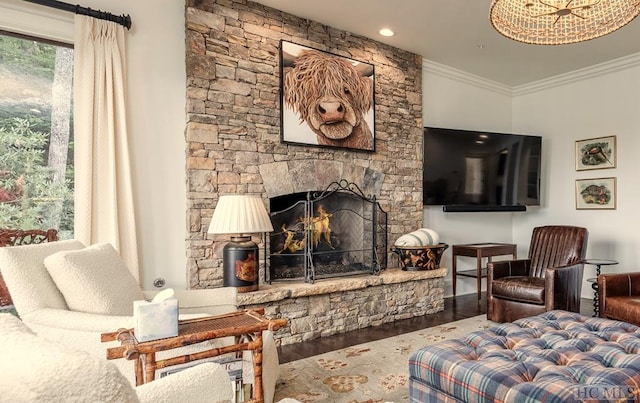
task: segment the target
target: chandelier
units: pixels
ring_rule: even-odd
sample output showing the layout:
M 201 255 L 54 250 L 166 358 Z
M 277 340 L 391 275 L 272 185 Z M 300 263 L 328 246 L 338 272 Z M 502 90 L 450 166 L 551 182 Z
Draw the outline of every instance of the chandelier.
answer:
M 640 0 L 493 0 L 490 9 L 490 20 L 494 28 L 503 35 L 511 39 L 529 44 L 554 45 L 574 43 L 593 39 L 613 32 L 631 22 L 640 12 Z

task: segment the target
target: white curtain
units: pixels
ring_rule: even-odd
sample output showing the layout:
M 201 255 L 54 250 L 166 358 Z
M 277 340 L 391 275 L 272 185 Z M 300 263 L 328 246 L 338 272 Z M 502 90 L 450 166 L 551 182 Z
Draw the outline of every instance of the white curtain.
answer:
M 75 209 L 74 237 L 88 245 L 105 242 L 111 243 L 119 252 L 134 276 L 139 280 L 137 244 L 126 121 L 126 104 L 125 99 L 126 81 L 125 36 L 124 27 L 116 23 L 76 14 L 74 41 L 74 75 Z

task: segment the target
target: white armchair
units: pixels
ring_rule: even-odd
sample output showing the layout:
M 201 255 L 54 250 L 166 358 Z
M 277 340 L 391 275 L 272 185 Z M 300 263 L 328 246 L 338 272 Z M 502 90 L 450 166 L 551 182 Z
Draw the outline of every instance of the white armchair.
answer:
M 78 240 L 66 240 L 48 243 L 0 248 L 0 269 L 13 300 L 14 306 L 23 322 L 40 336 L 81 349 L 106 360 L 106 348 L 116 346 L 118 342 L 108 343 L 101 343 L 100 334 L 123 328 L 133 328 L 133 318 L 130 313 L 125 316 L 114 307 L 114 315 L 109 312 L 91 313 L 70 309 L 69 305 L 78 306 L 78 293 L 86 296 L 92 285 L 83 272 L 75 284 L 67 278 L 60 278 L 58 273 L 45 266 L 45 259 L 53 255 L 58 256 L 69 252 L 84 251 L 96 253 L 95 249 L 87 248 Z M 237 289 L 229 287 L 198 290 L 176 290 L 180 314 L 208 314 L 213 315 L 226 313 L 236 310 Z M 272 402 L 279 371 L 279 364 L 273 334 L 266 330 L 263 335 L 263 385 L 265 402 Z M 104 294 L 105 290 L 117 297 L 121 306 L 132 306 L 135 299 L 107 280 L 96 293 Z M 112 361 L 133 386 L 135 384 L 133 362 L 121 359 Z M 92 266 L 89 270 L 99 271 L 103 273 L 112 269 L 98 259 L 92 258 Z M 68 262 L 61 270 L 65 275 L 78 269 L 72 262 Z M 151 293 L 142 293 L 137 285 L 137 292 L 149 298 Z M 130 274 L 128 272 L 112 277 L 125 277 Z M 50 271 L 54 274 L 58 283 L 50 276 Z
M 68 401 L 107 402 L 147 402 L 151 403 L 200 402 L 208 395 L 207 401 L 226 402 L 233 402 L 233 394 L 227 371 L 216 363 L 206 363 L 188 368 L 180 372 L 134 388 L 112 362 L 97 358 L 90 354 L 49 340 L 37 335 L 17 318 L 10 314 L 0 314 L 0 357 L 0 372 L 3 378 L 0 384 L 0 394 L 2 401 L 23 402 L 64 402 Z

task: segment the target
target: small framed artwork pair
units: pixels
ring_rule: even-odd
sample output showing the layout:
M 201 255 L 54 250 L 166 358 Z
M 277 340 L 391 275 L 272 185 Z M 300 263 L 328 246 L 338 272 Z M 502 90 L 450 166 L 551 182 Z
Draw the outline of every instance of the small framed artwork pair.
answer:
M 575 161 L 576 171 L 594 170 L 598 169 L 615 168 L 617 163 L 616 146 L 616 136 L 602 137 L 575 141 Z M 575 186 L 576 209 L 616 209 L 616 177 L 599 178 L 577 179 Z

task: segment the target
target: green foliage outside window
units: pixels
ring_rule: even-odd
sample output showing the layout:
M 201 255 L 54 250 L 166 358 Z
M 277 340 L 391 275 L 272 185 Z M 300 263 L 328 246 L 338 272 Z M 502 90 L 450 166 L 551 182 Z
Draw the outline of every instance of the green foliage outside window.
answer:
M 56 46 L 34 40 L 30 40 L 8 36 L 0 36 L 0 64 L 11 70 L 18 71 L 30 76 L 45 78 L 51 80 L 54 74 L 55 50 Z
M 41 228 L 59 228 L 61 238 L 65 238 L 65 233 L 72 234 L 73 230 L 73 184 L 71 179 L 66 177 L 64 185 L 55 186 L 52 182 L 52 173 L 45 160 L 48 144 L 48 134 L 32 131 L 28 120 L 15 118 L 8 127 L 0 127 L 0 228 L 26 229 Z M 72 177 L 74 171 L 70 170 L 67 175 Z
M 15 37 L 1 33 L 0 38 L 0 102 L 0 228 L 25 229 L 57 229 L 60 239 L 72 238 L 73 234 L 74 219 L 73 202 L 73 129 L 71 112 L 68 107 L 72 91 L 71 77 L 72 73 L 72 51 L 68 46 L 42 42 L 36 38 Z

